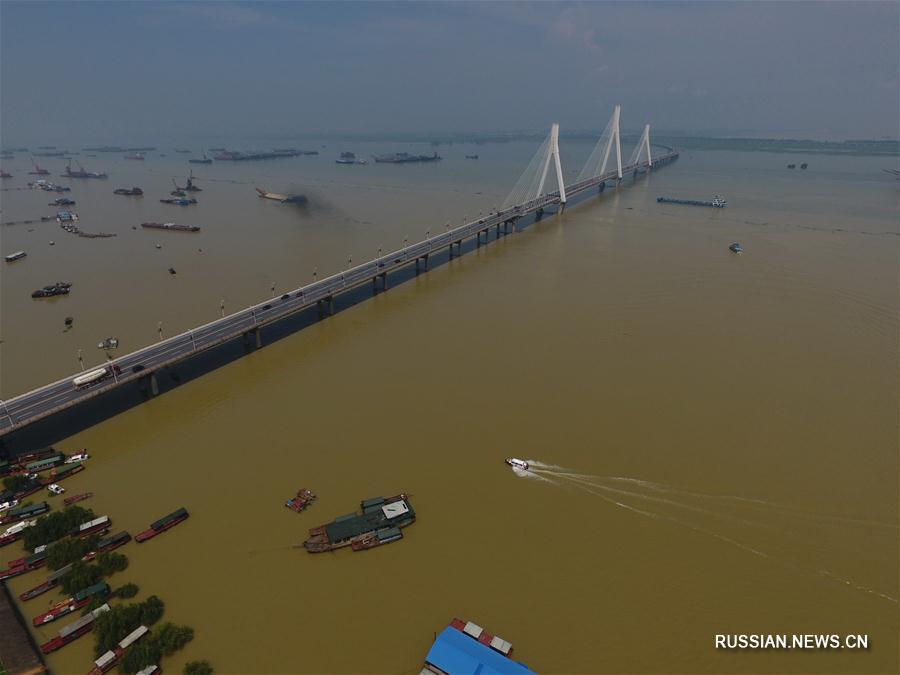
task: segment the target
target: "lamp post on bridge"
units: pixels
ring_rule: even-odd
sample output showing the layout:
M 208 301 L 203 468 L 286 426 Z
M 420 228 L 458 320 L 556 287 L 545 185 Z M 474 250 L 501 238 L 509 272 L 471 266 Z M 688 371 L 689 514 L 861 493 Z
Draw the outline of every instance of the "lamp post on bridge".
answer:
M 220 307 L 221 317 L 223 317 L 224 319 L 225 313 L 225 301 L 223 298 L 220 303 Z
M 84 371 L 84 367 L 82 349 L 79 348 L 77 351 L 77 358 L 79 362 L 80 368 L 82 372 Z
M 273 283 L 271 286 L 272 297 L 274 298 L 275 297 L 275 293 L 276 285 Z
M 159 341 L 162 341 L 163 337 L 162 338 L 163 331 L 162 327 L 163 323 L 164 322 L 160 321 L 158 323 L 158 337 Z

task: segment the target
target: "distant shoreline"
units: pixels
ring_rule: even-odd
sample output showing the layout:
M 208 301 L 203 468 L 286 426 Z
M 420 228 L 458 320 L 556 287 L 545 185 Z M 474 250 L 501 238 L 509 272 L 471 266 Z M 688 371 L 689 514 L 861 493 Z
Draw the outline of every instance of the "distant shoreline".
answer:
M 900 157 L 900 140 L 868 140 L 822 141 L 816 140 L 697 136 L 659 133 L 651 136 L 653 143 L 675 147 L 685 150 L 720 150 L 865 156 L 879 156 Z M 256 142 L 295 140 L 342 142 L 367 142 L 428 144 L 434 147 L 443 145 L 466 144 L 483 145 L 544 139 L 545 131 L 517 131 L 504 133 L 462 134 L 389 134 L 385 133 L 361 134 L 296 134 L 281 136 L 269 135 L 257 138 Z M 576 131 L 560 134 L 561 140 L 593 142 L 599 137 L 600 132 Z M 623 141 L 637 140 L 638 134 L 622 133 Z M 7 152 L 21 152 L 18 146 L 13 145 Z M 227 140 L 219 138 L 215 142 L 228 144 Z M 193 144 L 199 143 L 202 139 L 197 139 Z

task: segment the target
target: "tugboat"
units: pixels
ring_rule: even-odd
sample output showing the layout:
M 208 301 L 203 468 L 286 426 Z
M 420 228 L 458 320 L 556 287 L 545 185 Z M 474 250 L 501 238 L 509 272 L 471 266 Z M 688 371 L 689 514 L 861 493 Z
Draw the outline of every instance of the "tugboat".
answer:
M 288 500 L 285 505 L 292 510 L 298 513 L 306 509 L 311 503 L 317 499 L 316 495 L 308 489 L 302 488 L 297 492 L 296 496 Z

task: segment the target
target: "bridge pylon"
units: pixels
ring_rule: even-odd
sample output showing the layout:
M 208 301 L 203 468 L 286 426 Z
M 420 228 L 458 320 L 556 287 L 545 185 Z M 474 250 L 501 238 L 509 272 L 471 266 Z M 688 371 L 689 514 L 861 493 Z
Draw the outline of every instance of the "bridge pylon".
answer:
M 611 152 L 615 147 L 617 178 L 622 180 L 622 165 L 620 135 L 619 127 L 621 106 L 617 104 L 609 121 L 595 147 L 578 176 L 577 181 L 587 180 L 606 174 L 607 166 Z
M 503 204 L 504 208 L 515 206 L 529 202 L 544 196 L 544 191 L 551 160 L 554 164 L 559 194 L 559 201 L 563 206 L 566 201 L 566 196 L 561 165 L 558 140 L 559 130 L 559 124 L 553 122 L 550 133 L 540 146 L 527 167 L 506 199 Z
M 652 167 L 652 157 L 650 145 L 650 124 L 646 124 L 636 147 L 632 155 L 629 165 L 634 165 L 641 159 L 641 155 L 645 153 L 647 162 L 649 167 Z

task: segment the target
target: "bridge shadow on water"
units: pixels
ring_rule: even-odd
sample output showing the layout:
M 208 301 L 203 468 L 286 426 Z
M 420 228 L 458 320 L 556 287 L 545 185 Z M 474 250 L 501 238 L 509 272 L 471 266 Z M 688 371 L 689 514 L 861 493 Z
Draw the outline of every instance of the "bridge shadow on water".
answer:
M 0 440 L 0 458 L 8 458 L 56 443 L 156 397 L 151 394 L 148 376 L 119 387 L 9 433 Z M 158 396 L 245 356 L 257 350 L 254 337 L 247 340 L 246 336 L 235 338 L 176 363 L 156 371 Z M 262 347 L 290 336 L 326 318 L 315 305 L 259 328 Z M 345 310 L 371 299 L 373 295 L 383 293 L 380 281 L 374 294 L 371 281 L 334 296 L 334 313 Z M 428 257 L 427 269 L 433 269 L 447 264 L 451 260 L 476 250 L 479 246 L 475 238 L 464 241 L 451 255 L 449 248 Z M 480 246 L 486 246 L 499 239 L 531 226 L 539 221 L 556 215 L 557 211 L 543 213 L 543 217 L 530 216 L 519 220 L 508 232 L 491 226 L 486 240 L 482 237 Z M 387 275 L 388 290 L 427 272 L 424 266 L 418 272 L 415 265 L 410 264 Z M 571 198 L 566 205 L 568 209 L 592 198 L 605 190 L 592 190 Z M 625 180 L 623 187 L 633 181 Z

